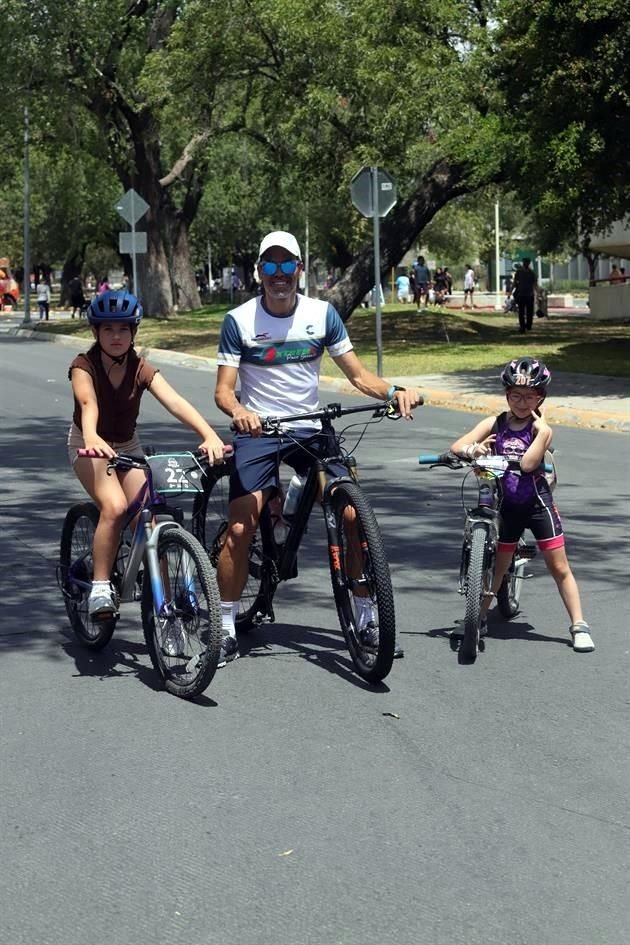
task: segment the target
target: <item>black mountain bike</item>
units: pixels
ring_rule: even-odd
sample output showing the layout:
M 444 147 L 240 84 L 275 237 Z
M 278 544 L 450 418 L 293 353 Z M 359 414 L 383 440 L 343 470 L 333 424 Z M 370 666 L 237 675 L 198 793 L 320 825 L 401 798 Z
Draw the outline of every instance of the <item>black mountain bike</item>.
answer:
M 335 418 L 368 411 L 374 419 L 399 418 L 392 404 L 379 402 L 347 408 L 335 403 L 299 416 L 267 418 L 263 421 L 263 431 L 292 439 L 282 425 L 300 420 L 322 421 L 321 437 L 325 437 L 325 456 L 315 459 L 309 469 L 285 539 L 282 543 L 277 541 L 269 501 L 262 510 L 258 527 L 250 545 L 248 577 L 240 602 L 235 624 L 238 631 L 247 631 L 258 623 L 275 621 L 273 598 L 279 582 L 297 577 L 297 556 L 315 501 L 321 502 L 327 531 L 330 569 L 334 598 L 339 620 L 355 670 L 364 679 L 373 683 L 383 680 L 390 671 L 394 657 L 396 632 L 393 594 L 389 568 L 379 526 L 370 504 L 357 479 L 355 459 L 341 446 L 341 435 L 335 432 L 332 422 Z M 210 468 L 204 478 L 204 492 L 195 498 L 193 510 L 193 532 L 206 548 L 215 568 L 225 539 L 228 525 L 228 484 L 232 464 L 228 461 L 224 466 Z M 367 645 L 362 639 L 354 604 L 354 590 L 361 597 L 367 594 L 378 614 L 378 644 Z M 360 554 L 355 544 L 352 549 L 353 571 L 359 564 L 360 574 L 348 574 L 351 530 L 359 538 Z M 328 468 L 332 463 L 346 466 L 347 476 L 335 477 Z M 310 456 L 308 445 L 293 439 Z M 348 527 L 349 519 L 357 523 Z
M 465 477 L 462 483 L 462 506 L 465 512 L 464 535 L 460 562 L 459 591 L 465 598 L 464 632 L 459 650 L 460 659 L 467 662 L 474 662 L 479 650 L 481 606 L 484 598 L 491 596 L 500 518 L 500 500 L 499 481 L 508 470 L 520 470 L 520 463 L 503 456 L 484 456 L 469 460 L 449 452 L 439 455 L 423 455 L 417 460 L 421 465 L 440 466 L 456 469 L 466 468 L 477 475 L 476 504 L 469 508 L 464 500 Z M 536 554 L 536 545 L 528 543 L 521 537 L 508 571 L 497 594 L 497 604 L 502 615 L 509 620 L 519 613 L 522 583 L 528 563 Z M 541 471 L 555 476 L 553 464 L 541 464 Z

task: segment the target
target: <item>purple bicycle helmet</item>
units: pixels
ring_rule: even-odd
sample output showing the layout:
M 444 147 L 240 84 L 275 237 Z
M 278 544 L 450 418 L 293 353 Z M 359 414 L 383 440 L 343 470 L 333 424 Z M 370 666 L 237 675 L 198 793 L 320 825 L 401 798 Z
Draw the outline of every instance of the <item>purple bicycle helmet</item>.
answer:
M 112 322 L 116 321 L 128 323 L 134 326 L 138 325 L 143 316 L 143 310 L 135 295 L 122 290 L 120 291 L 107 291 L 95 297 L 90 303 L 87 310 L 87 319 L 90 324 L 96 326 L 105 322 Z
M 502 371 L 501 378 L 504 388 L 508 389 L 514 387 L 528 387 L 535 388 L 541 391 L 545 391 L 551 379 L 551 373 L 542 361 L 531 357 L 524 357 L 510 361 Z

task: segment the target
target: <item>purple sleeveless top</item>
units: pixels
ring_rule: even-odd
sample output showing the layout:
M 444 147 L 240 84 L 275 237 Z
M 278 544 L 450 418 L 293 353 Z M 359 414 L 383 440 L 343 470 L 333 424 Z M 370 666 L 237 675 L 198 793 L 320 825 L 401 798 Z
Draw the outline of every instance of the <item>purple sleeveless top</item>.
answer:
M 526 473 L 511 471 L 507 471 L 501 480 L 503 502 L 512 505 L 527 503 L 545 491 L 549 492 L 549 487 L 543 472 Z M 508 413 L 503 413 L 497 419 L 497 428 L 495 444 L 495 451 L 497 455 L 503 455 L 511 459 L 520 460 L 535 438 L 535 434 L 533 430 L 533 418 L 525 427 L 518 431 L 510 429 L 508 425 Z

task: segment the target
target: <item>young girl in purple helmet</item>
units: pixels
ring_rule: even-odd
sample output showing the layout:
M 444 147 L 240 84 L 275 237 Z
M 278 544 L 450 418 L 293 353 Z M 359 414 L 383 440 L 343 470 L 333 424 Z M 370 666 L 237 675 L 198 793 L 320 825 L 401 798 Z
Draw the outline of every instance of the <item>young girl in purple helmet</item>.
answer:
M 142 308 L 133 294 L 123 291 L 102 293 L 92 301 L 86 314 L 96 341 L 85 354 L 79 354 L 72 362 L 69 372 L 74 398 L 74 415 L 68 438 L 69 459 L 78 479 L 99 508 L 100 514 L 93 545 L 93 585 L 89 600 L 89 612 L 92 617 L 104 616 L 116 609 L 109 580 L 127 507 L 145 482 L 144 472 L 137 468 L 108 475 L 105 459 L 112 458 L 119 452 L 142 457 L 143 451 L 135 428 L 142 395 L 146 389 L 174 416 L 198 435 L 211 462 L 223 462 L 224 444 L 195 408 L 172 388 L 157 370 L 134 351 L 134 340 L 142 314 Z M 93 457 L 78 457 L 77 452 L 81 448 L 91 449 Z
M 578 587 L 567 559 L 561 521 L 553 500 L 550 487 L 539 467 L 552 440 L 552 430 L 546 421 L 542 407 L 552 375 L 542 361 L 529 357 L 523 357 L 506 364 L 501 376 L 509 409 L 499 416 L 487 417 L 452 444 L 451 451 L 469 459 L 491 453 L 520 460 L 521 472 L 507 472 L 501 481 L 502 499 L 500 528 L 492 593 L 496 594 L 509 567 L 519 539 L 526 527 L 532 531 L 546 564 L 556 583 L 571 622 L 569 627 L 574 651 L 591 653 L 594 649 L 589 627 L 583 616 Z M 482 605 L 483 618 L 481 633 L 486 631 L 485 618 L 493 597 L 487 597 Z

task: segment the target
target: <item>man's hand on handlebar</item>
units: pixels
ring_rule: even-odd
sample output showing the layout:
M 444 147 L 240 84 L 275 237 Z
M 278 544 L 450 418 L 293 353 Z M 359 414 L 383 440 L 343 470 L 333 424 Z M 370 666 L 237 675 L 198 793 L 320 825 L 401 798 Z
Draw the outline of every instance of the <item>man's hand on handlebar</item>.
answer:
M 232 414 L 232 425 L 236 432 L 244 434 L 249 434 L 255 437 L 260 436 L 262 432 L 262 421 L 258 414 L 241 406 L 237 406 Z
M 413 419 L 412 409 L 424 403 L 423 397 L 417 388 L 407 388 L 405 389 L 397 389 L 393 395 L 392 400 L 396 407 L 398 412 L 402 418 L 409 420 Z

